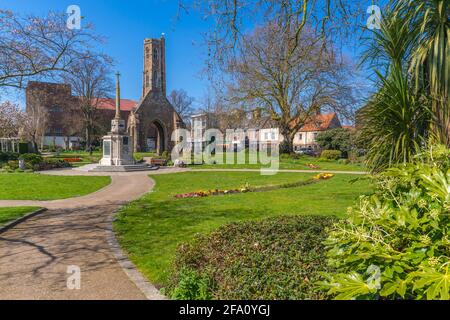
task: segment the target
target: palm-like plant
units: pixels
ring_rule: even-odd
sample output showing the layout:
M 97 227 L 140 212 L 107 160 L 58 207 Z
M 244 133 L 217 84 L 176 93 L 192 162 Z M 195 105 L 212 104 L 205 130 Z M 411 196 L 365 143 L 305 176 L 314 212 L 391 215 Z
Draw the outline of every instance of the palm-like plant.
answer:
M 368 166 L 374 171 L 382 170 L 395 163 L 408 162 L 419 150 L 422 143 L 426 139 L 429 114 L 420 93 L 412 90 L 407 66 L 418 38 L 417 34 L 410 24 L 405 23 L 405 17 L 394 11 L 390 11 L 384 16 L 380 30 L 374 30 L 374 36 L 369 47 L 364 54 L 364 60 L 373 62 L 379 85 L 379 91 L 372 97 L 367 106 L 362 112 L 364 125 L 362 133 L 363 139 L 369 142 L 367 157 Z
M 417 37 L 417 42 L 414 47 L 412 52 L 410 64 L 410 71 L 414 76 L 415 86 L 416 92 L 421 91 L 426 92 L 430 99 L 432 104 L 433 118 L 431 131 L 438 140 L 437 142 L 450 145 L 450 104 L 449 95 L 450 79 L 449 81 L 450 69 L 450 0 L 424 0 L 420 1 L 410 0 L 399 0 L 395 6 L 394 10 L 405 17 L 407 22 L 415 32 Z

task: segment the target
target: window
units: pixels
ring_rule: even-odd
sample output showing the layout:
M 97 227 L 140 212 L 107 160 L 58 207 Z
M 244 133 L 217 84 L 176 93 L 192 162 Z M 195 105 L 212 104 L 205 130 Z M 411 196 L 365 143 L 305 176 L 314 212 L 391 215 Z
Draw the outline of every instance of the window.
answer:
M 266 132 L 264 135 L 264 139 L 267 140 L 269 140 L 269 133 Z
M 276 136 L 275 132 L 272 132 L 271 134 L 271 138 L 272 140 L 276 140 Z
M 53 132 L 55 136 L 59 136 L 62 135 L 63 131 L 62 128 L 58 127 L 54 127 L 53 130 Z
M 299 140 L 303 140 L 303 135 L 302 134 L 298 134 L 298 138 Z
M 156 87 L 158 86 L 157 72 L 155 70 L 153 73 L 153 86 Z
M 158 57 L 158 52 L 156 48 L 154 48 L 153 51 L 153 60 L 156 61 L 157 61 Z
M 63 111 L 63 110 L 60 106 L 56 105 L 54 107 L 53 105 L 50 109 L 50 112 L 55 113 L 59 113 Z

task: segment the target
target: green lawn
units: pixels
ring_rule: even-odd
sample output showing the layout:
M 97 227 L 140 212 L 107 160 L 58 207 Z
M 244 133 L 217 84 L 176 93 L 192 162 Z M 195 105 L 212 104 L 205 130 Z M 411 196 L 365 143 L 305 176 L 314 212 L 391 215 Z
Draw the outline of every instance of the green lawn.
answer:
M 362 164 L 347 164 L 334 160 L 327 160 L 304 155 L 300 156 L 298 160 L 291 157 L 281 155 L 280 160 L 279 169 L 309 170 L 314 170 L 308 166 L 311 164 L 320 168 L 315 170 L 336 171 L 366 171 L 366 167 Z M 245 164 L 227 163 L 225 155 L 223 156 L 224 162 L 223 164 L 214 164 L 192 165 L 190 166 L 196 169 L 241 169 L 245 168 L 252 169 L 259 169 L 262 167 L 269 167 L 269 165 L 253 164 L 249 164 L 248 151 L 245 155 Z M 234 159 L 238 159 L 236 155 Z
M 99 151 L 94 151 L 92 155 L 85 151 L 64 151 L 58 155 L 51 156 L 50 158 L 60 159 L 69 158 L 79 158 L 83 161 L 79 162 L 73 162 L 72 165 L 74 167 L 78 167 L 93 163 L 98 163 L 102 157 L 102 153 Z M 155 157 L 157 153 L 151 152 L 138 152 L 134 154 L 135 160 L 139 161 L 143 159 L 143 157 Z
M 81 196 L 94 192 L 108 185 L 111 181 L 111 177 L 105 177 L 95 176 L 91 177 L 77 176 L 55 176 L 35 174 L 28 174 L 22 173 L 20 174 L 0 174 L 0 200 L 49 200 L 62 199 Z
M 12 208 L 0 208 L 0 227 L 23 216 L 39 209 L 38 207 L 16 207 Z
M 153 192 L 130 204 L 119 213 L 114 225 L 122 247 L 130 254 L 130 258 L 147 277 L 158 286 L 166 286 L 170 271 L 170 267 L 178 245 L 192 239 L 196 233 L 207 233 L 229 222 L 263 218 L 272 216 L 285 215 L 332 215 L 343 216 L 347 208 L 359 195 L 370 191 L 369 183 L 366 179 L 350 183 L 356 176 L 346 175 L 337 175 L 333 179 L 299 187 L 262 192 L 186 199 L 175 199 L 173 195 L 201 190 L 238 188 L 248 182 L 250 186 L 273 185 L 310 179 L 314 174 L 298 173 L 282 173 L 272 176 L 262 176 L 258 173 L 240 172 L 187 172 L 175 174 L 153 176 L 157 184 Z

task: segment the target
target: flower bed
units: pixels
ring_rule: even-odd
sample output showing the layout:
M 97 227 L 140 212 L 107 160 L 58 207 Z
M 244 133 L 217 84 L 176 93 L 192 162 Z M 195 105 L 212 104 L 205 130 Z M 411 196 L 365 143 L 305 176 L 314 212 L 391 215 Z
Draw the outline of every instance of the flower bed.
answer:
M 328 180 L 334 177 L 334 174 L 326 173 L 321 173 L 317 175 L 314 178 L 314 179 L 319 180 Z
M 233 194 L 250 192 L 251 191 L 249 187 L 245 186 L 239 189 L 223 190 L 216 189 L 214 190 L 200 191 L 188 193 L 175 195 L 175 198 L 179 199 L 192 198 L 198 198 L 211 196 L 218 195 L 222 195 Z
M 181 194 L 175 195 L 175 198 L 179 199 L 194 198 L 199 198 L 211 196 L 235 194 L 251 192 L 264 192 L 276 190 L 278 189 L 293 188 L 310 184 L 315 183 L 321 180 L 328 180 L 334 177 L 334 174 L 326 173 L 321 173 L 308 180 L 278 185 L 271 185 L 255 187 L 250 187 L 248 183 L 241 187 L 241 188 L 225 190 L 215 189 L 216 190 L 199 191 Z
M 80 158 L 64 158 L 63 161 L 70 163 L 82 162 L 83 160 Z

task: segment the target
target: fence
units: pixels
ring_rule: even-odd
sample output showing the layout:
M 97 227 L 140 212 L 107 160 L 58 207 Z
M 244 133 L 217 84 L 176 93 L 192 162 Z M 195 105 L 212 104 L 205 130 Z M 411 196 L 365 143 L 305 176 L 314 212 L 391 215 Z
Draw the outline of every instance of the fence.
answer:
M 19 153 L 19 138 L 0 138 L 0 151 L 3 152 L 12 152 Z

